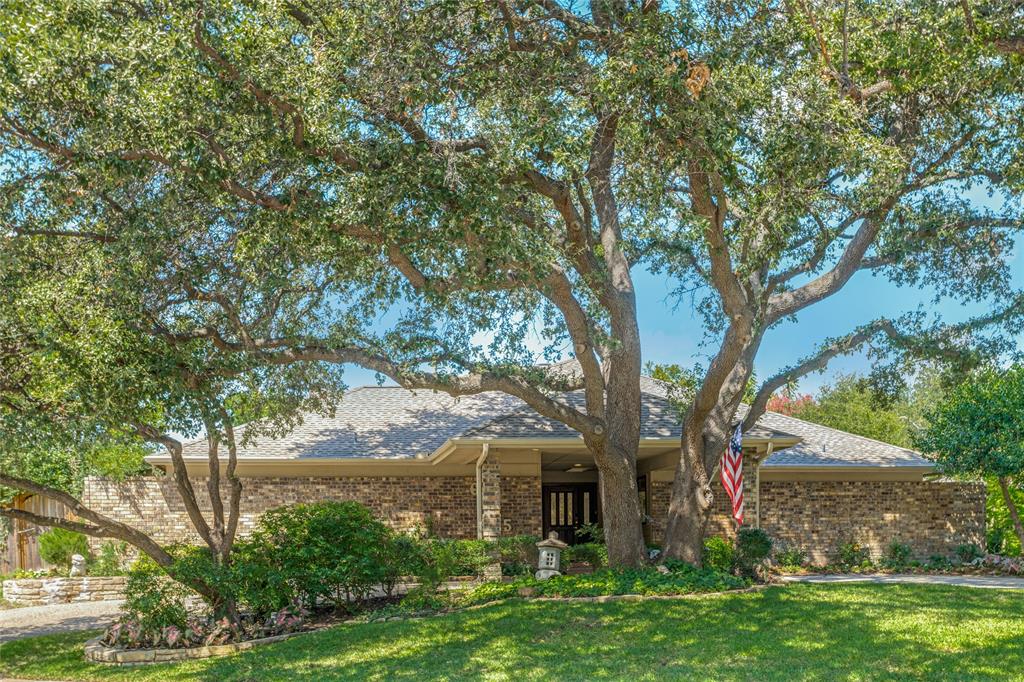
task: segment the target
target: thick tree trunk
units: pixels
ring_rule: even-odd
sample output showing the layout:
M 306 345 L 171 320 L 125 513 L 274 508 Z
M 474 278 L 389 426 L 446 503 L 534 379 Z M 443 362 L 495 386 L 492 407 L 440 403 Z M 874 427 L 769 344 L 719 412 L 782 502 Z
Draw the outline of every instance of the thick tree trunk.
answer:
M 646 547 L 643 537 L 642 522 L 643 516 L 636 483 L 635 446 L 613 444 L 606 441 L 602 452 L 595 452 L 595 460 L 599 462 L 599 491 L 602 507 L 603 525 L 610 567 L 634 567 L 642 564 L 646 558 Z
M 678 559 L 699 567 L 702 563 L 703 543 L 707 525 L 714 501 L 710 477 L 712 473 L 705 468 L 703 447 L 689 439 L 683 439 L 683 448 L 674 478 L 665 534 L 664 558 Z
M 1014 529 L 1022 547 L 1024 547 L 1024 525 L 1021 520 L 1018 509 L 1012 497 L 1009 485 L 1009 480 L 1005 477 L 999 477 L 998 481 L 1002 494 L 1004 500 L 1007 506 Z
M 752 320 L 740 319 L 736 325 L 731 325 L 719 353 L 710 368 L 683 422 L 680 457 L 675 474 L 666 527 L 665 558 L 679 559 L 698 566 L 702 563 L 703 542 L 714 499 L 712 484 L 721 458 L 731 435 L 733 421 L 747 382 L 752 372 L 754 357 L 760 341 L 760 333 L 752 329 Z

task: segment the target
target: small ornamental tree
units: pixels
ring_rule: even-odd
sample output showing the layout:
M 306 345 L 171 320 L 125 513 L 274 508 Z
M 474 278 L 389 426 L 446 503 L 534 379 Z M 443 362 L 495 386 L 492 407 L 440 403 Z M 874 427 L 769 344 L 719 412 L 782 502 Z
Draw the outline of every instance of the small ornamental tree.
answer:
M 139 466 L 139 452 L 162 448 L 171 455 L 174 485 L 209 562 L 222 568 L 230 564 L 238 524 L 242 484 L 235 472 L 237 446 L 234 428 L 235 418 L 256 415 L 262 419 L 246 429 L 245 438 L 287 429 L 299 408 L 316 409 L 335 398 L 333 373 L 312 364 L 268 368 L 236 354 L 218 354 L 215 347 L 203 343 L 171 344 L 147 330 L 138 314 L 143 292 L 129 280 L 108 276 L 99 246 L 88 240 L 56 245 L 42 241 L 5 239 L 0 246 L 0 516 L 80 534 L 129 543 L 154 560 L 167 574 L 198 592 L 218 614 L 237 620 L 235 598 L 211 573 L 186 573 L 165 547 L 146 533 L 83 504 L 78 477 L 53 474 L 76 453 L 85 460 L 83 471 L 118 471 Z M 205 431 L 209 459 L 202 486 L 188 476 L 179 434 L 193 435 Z M 12 491 L 39 495 L 63 504 L 71 514 L 66 518 L 45 515 L 11 506 Z M 40 264 L 62 259 L 60 271 Z
M 916 445 L 934 458 L 939 468 L 945 473 L 961 475 L 991 476 L 997 480 L 1016 535 L 1024 546 L 1024 527 L 1019 510 L 1013 499 L 1012 490 L 1024 484 L 1024 366 L 1017 364 L 1005 370 L 986 369 L 953 390 L 929 415 L 929 425 L 916 437 Z

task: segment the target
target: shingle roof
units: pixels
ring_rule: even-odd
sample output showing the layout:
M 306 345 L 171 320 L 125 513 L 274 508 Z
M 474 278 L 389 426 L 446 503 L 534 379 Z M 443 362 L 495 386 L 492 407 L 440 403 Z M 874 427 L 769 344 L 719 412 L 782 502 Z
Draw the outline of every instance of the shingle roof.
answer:
M 256 437 L 238 451 L 239 457 L 290 457 L 294 458 L 361 457 L 384 459 L 401 459 L 429 455 L 452 437 L 523 405 L 519 399 L 502 393 L 487 393 L 457 398 L 431 391 L 411 391 L 398 387 L 360 387 L 346 392 L 336 409 L 333 417 L 311 413 L 302 413 L 302 423 L 283 438 Z M 207 456 L 206 440 L 194 440 L 184 445 L 183 451 L 186 456 Z M 236 435 L 241 441 L 244 434 L 243 426 Z
M 788 432 L 803 439 L 801 443 L 774 453 L 765 461 L 763 466 L 808 467 L 836 466 L 845 467 L 927 467 L 934 465 L 917 452 L 897 446 L 773 412 L 766 412 L 758 421 L 759 425 Z M 742 406 L 745 415 L 746 406 Z
M 453 398 L 446 394 L 424 390 L 412 391 L 397 387 L 362 387 L 347 392 L 332 415 L 302 414 L 302 423 L 282 438 L 256 437 L 238 450 L 240 458 L 349 458 L 402 459 L 427 456 L 453 438 L 485 439 L 578 438 L 579 434 L 558 421 L 541 416 L 517 398 L 497 392 Z M 773 453 L 763 465 L 767 467 L 930 466 L 930 462 L 912 451 L 768 411 L 745 436 L 749 438 L 801 438 L 801 443 Z M 663 383 L 645 377 L 642 381 L 642 437 L 646 439 L 679 438 L 681 431 L 676 409 L 670 403 Z M 185 456 L 207 456 L 205 440 L 197 440 L 184 444 Z M 575 391 L 561 396 L 565 402 L 583 409 L 583 392 Z M 748 408 L 743 405 L 737 417 L 742 417 Z M 240 440 L 245 427 L 238 429 Z

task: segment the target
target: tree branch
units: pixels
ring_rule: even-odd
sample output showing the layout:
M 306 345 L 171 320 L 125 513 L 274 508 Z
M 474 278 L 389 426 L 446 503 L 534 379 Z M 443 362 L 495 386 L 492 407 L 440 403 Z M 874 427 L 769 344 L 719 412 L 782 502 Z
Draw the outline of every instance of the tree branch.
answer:
M 174 561 L 156 542 L 138 530 L 126 524 L 103 515 L 85 506 L 80 500 L 61 490 L 37 483 L 33 481 L 0 473 L 0 484 L 18 490 L 43 496 L 62 504 L 76 516 L 90 522 L 89 524 L 33 514 L 24 510 L 16 510 L 9 508 L 0 508 L 0 515 L 16 518 L 40 525 L 55 526 L 97 537 L 110 537 L 119 539 L 131 544 L 147 554 L 164 567 L 170 566 Z

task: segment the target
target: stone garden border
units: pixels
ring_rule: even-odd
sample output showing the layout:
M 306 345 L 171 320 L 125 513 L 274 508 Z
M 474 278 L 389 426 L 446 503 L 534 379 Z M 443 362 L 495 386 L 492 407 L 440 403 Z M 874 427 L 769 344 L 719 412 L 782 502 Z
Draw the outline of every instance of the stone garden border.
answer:
M 86 660 L 97 663 L 126 666 L 170 662 L 177 662 L 229 655 L 264 645 L 283 641 L 300 635 L 313 633 L 318 630 L 309 630 L 227 644 L 173 649 L 126 649 L 104 645 L 99 637 L 87 641 L 84 646 L 84 653 Z
M 80 577 L 61 577 L 27 578 L 4 580 L 2 584 L 2 598 L 14 604 L 32 606 L 114 600 L 123 599 L 126 582 L 126 578 L 122 576 L 82 576 Z

